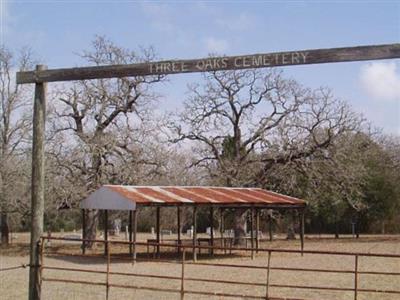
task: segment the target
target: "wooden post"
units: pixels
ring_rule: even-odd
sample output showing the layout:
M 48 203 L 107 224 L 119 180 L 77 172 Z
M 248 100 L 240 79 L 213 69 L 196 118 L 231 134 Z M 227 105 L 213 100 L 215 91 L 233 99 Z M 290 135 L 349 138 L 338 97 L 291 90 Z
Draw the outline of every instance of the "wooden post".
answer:
M 253 260 L 254 258 L 254 226 L 254 209 L 255 208 L 251 207 L 250 212 L 250 226 L 251 234 L 250 232 L 251 244 L 251 256 Z
M 46 97 L 47 83 L 35 83 L 35 91 L 33 113 L 33 130 L 32 153 L 32 166 L 31 189 L 31 225 L 30 248 L 29 292 L 29 300 L 37 300 L 41 298 L 41 294 L 39 274 L 39 251 L 38 247 L 40 238 L 43 232 L 44 206 L 45 178 L 45 170 L 44 166 L 45 154 L 44 148 L 45 136 L 46 102 Z M 36 71 L 41 71 L 47 69 L 47 67 L 43 65 L 36 65 Z
M 108 210 L 104 210 L 104 241 L 105 241 L 104 246 L 104 255 L 107 255 L 108 253 Z
M 84 255 L 86 251 L 86 240 L 85 242 L 86 236 L 86 213 L 85 209 L 82 209 L 82 246 L 81 244 L 82 250 L 82 254 Z
M 314 49 L 256 54 L 243 56 L 235 56 L 213 57 L 213 61 L 224 59 L 224 64 L 215 64 L 206 68 L 199 68 L 200 65 L 204 65 L 209 57 L 199 59 L 173 60 L 144 63 L 120 65 L 100 66 L 73 68 L 55 69 L 37 73 L 32 71 L 18 72 L 16 78 L 17 84 L 28 83 L 35 83 L 41 81 L 45 81 L 52 82 L 57 81 L 80 80 L 119 77 L 125 77 L 168 74 L 173 74 L 194 72 L 217 71 L 223 71 L 235 69 L 245 69 L 284 66 L 308 64 L 314 64 L 338 62 L 371 60 L 400 58 L 400 44 L 375 45 L 324 49 Z M 171 68 L 167 68 L 159 67 L 163 64 L 168 65 L 174 65 L 177 67 Z
M 177 246 L 178 253 L 180 253 L 181 247 L 180 248 L 181 244 L 181 208 L 179 205 L 177 208 L 177 238 L 178 248 Z
M 138 212 L 138 208 L 137 206 L 133 212 L 133 264 L 137 263 L 136 262 L 137 254 L 136 242 L 137 240 L 137 220 Z
M 301 253 L 303 256 L 304 246 L 304 233 L 305 229 L 304 218 L 305 217 L 304 208 L 300 213 L 300 233 L 301 249 Z
M 196 263 L 197 259 L 197 255 L 196 248 L 195 248 L 197 245 L 197 206 L 193 206 L 193 259 Z
M 214 246 L 214 208 L 212 205 L 210 208 L 210 237 L 211 239 L 210 243 L 211 247 L 215 247 Z M 214 249 L 212 248 L 210 250 L 211 255 L 214 255 Z
M 156 231 L 157 253 L 157 257 L 160 258 L 160 225 L 160 208 L 161 207 L 157 206 L 156 211 Z
M 130 241 L 129 248 L 129 253 L 131 257 L 133 254 L 133 244 L 131 244 L 133 240 L 133 211 L 129 211 L 129 222 L 128 226 L 129 236 L 129 243 Z
M 259 209 L 256 209 L 256 221 L 255 219 L 256 223 L 256 253 L 258 253 L 259 245 Z

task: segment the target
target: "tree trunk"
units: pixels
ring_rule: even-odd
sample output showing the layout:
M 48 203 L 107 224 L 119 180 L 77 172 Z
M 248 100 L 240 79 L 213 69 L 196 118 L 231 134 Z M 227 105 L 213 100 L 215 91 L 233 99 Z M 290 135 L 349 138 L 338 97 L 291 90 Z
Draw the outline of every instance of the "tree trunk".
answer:
M 1 245 L 3 246 L 7 246 L 9 243 L 9 232 L 8 217 L 7 213 L 3 212 L 1 214 Z
M 99 188 L 101 180 L 101 163 L 102 165 L 101 157 L 99 149 L 95 148 L 96 149 L 92 150 L 96 152 L 92 154 L 92 174 L 90 191 L 93 191 Z M 88 210 L 87 212 L 85 234 L 86 239 L 92 240 L 96 238 L 99 219 L 99 211 L 95 210 Z M 92 249 L 94 243 L 89 241 L 85 243 L 88 249 Z
M 96 239 L 97 232 L 97 228 L 99 217 L 99 211 L 97 210 L 87 210 L 86 218 L 85 235 L 85 239 L 93 240 Z M 89 249 L 93 249 L 93 242 L 89 241 L 85 242 L 85 247 Z
M 244 239 L 246 235 L 245 228 L 246 219 L 247 211 L 246 209 L 235 209 L 234 214 L 234 245 L 238 245 L 243 246 L 245 243 L 245 239 Z
M 288 216 L 288 224 L 287 239 L 290 240 L 294 240 L 296 239 L 295 234 L 295 223 L 296 221 L 295 212 L 293 212 L 289 215 Z

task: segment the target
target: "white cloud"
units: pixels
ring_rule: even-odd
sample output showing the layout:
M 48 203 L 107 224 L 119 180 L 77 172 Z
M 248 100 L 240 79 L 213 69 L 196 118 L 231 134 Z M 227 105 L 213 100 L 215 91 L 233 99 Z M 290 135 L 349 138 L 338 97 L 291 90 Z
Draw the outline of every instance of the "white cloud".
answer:
M 221 54 L 222 53 L 228 49 L 228 43 L 227 41 L 223 39 L 219 39 L 211 37 L 209 37 L 205 39 L 205 43 L 207 50 L 211 53 L 217 53 Z
M 374 62 L 363 66 L 360 71 L 360 81 L 362 86 L 370 97 L 379 100 L 400 100 L 400 69 L 399 65 L 394 62 Z

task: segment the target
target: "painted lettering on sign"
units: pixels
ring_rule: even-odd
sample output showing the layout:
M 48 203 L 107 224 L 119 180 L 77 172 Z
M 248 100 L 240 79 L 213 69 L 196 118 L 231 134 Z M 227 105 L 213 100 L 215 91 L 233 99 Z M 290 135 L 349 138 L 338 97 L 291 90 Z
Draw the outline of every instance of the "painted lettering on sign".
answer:
M 195 69 L 195 71 L 204 71 L 219 70 L 238 69 L 255 68 L 275 66 L 279 66 L 299 64 L 306 64 L 307 60 L 308 52 L 290 52 L 286 53 L 264 54 L 245 56 L 209 58 L 190 61 L 169 61 L 153 63 L 149 63 L 149 70 L 150 74 L 171 73 L 180 73 Z

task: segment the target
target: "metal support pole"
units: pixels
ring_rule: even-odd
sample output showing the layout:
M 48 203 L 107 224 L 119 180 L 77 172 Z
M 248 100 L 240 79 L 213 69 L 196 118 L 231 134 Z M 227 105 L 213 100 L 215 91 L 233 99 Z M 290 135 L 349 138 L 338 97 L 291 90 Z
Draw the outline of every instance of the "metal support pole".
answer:
M 184 298 L 184 280 L 185 274 L 184 276 L 185 268 L 186 251 L 186 248 L 183 248 L 182 259 L 181 276 L 181 300 L 185 299 Z
M 214 246 L 214 208 L 212 205 L 210 208 L 210 236 L 211 240 L 210 241 L 211 247 L 215 247 Z M 210 250 L 211 255 L 214 255 L 214 249 L 212 248 Z
M 39 248 L 38 248 L 40 237 L 43 232 L 44 206 L 45 178 L 45 170 L 44 166 L 45 156 L 44 146 L 45 140 L 46 91 L 47 87 L 47 83 L 35 83 L 35 91 L 33 113 L 33 129 L 32 152 L 31 202 L 31 225 L 30 248 L 29 292 L 29 300 L 37 300 L 41 298 L 39 271 Z M 37 65 L 35 70 L 40 71 L 47 69 L 47 67 L 43 65 Z
M 269 233 L 269 240 L 272 241 L 273 241 L 273 226 L 272 211 L 270 215 L 270 212 L 268 215 L 268 219 L 269 227 L 268 225 Z
M 224 212 L 223 208 L 220 208 L 220 231 L 221 243 L 221 247 L 225 248 L 224 249 L 224 253 L 226 254 L 226 251 L 224 239 Z
M 255 218 L 256 224 L 256 253 L 258 253 L 259 245 L 259 209 L 256 209 L 256 220 Z
M 129 253 L 131 257 L 133 254 L 133 244 L 131 244 L 133 240 L 133 211 L 129 211 L 129 222 L 128 227 L 129 243 L 130 241 L 129 248 Z
M 108 210 L 104 210 L 104 241 L 107 241 L 104 244 L 104 255 L 107 255 L 108 253 L 108 242 L 107 244 L 108 238 Z
M 305 216 L 304 209 L 300 212 L 300 233 L 301 249 L 301 253 L 303 257 L 304 245 L 304 235 L 305 227 L 304 220 Z
M 197 253 L 196 249 L 197 243 L 197 206 L 193 206 L 193 259 L 195 263 L 197 260 Z
M 109 242 L 107 239 L 105 243 L 107 250 L 107 258 L 106 275 L 106 300 L 110 299 L 109 298 L 109 282 L 110 264 L 110 251 Z
M 138 209 L 137 206 L 133 212 L 133 264 L 137 263 L 136 262 L 137 254 L 136 244 L 137 238 L 137 223 Z
M 354 289 L 354 300 L 357 300 L 358 286 L 358 255 L 355 255 L 355 270 L 354 275 L 355 273 L 354 284 L 355 288 Z
M 266 299 L 268 300 L 269 298 L 269 286 L 270 268 L 271 252 L 272 251 L 268 251 L 268 255 L 267 268 L 267 272 L 266 289 Z
M 251 258 L 254 259 L 254 227 L 254 209 L 255 208 L 251 207 L 250 212 L 250 230 L 251 230 L 250 234 L 251 242 Z
M 156 232 L 157 252 L 157 256 L 159 259 L 160 255 L 160 222 L 160 208 L 161 207 L 157 206 L 156 211 Z
M 178 246 L 177 248 L 179 254 L 181 250 L 181 208 L 179 205 L 177 208 L 177 239 Z
M 82 249 L 82 254 L 85 255 L 86 251 L 86 243 L 85 238 L 86 240 L 86 213 L 85 209 L 82 209 L 82 241 L 83 239 L 81 247 Z

